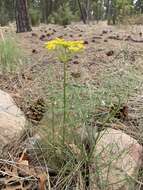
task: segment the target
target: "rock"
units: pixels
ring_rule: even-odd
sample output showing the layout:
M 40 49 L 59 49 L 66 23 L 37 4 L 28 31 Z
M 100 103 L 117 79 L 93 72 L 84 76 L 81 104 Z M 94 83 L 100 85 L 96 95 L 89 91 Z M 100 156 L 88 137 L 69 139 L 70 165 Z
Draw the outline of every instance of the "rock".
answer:
M 128 135 L 121 131 L 109 128 L 106 130 L 101 132 L 99 136 L 100 136 L 93 154 L 93 158 L 92 163 L 90 169 L 90 183 L 91 189 L 95 189 L 97 190 L 101 189 L 116 190 L 129 190 L 134 189 L 134 186 L 132 178 L 136 178 L 138 173 L 138 169 L 141 164 L 141 160 L 142 146 L 137 143 L 137 141 Z M 101 186 L 103 188 L 98 188 Z M 97 132 L 96 135 L 94 136 L 97 136 Z
M 26 120 L 23 113 L 22 112 L 15 104 L 13 100 L 10 95 L 5 92 L 1 90 L 0 91 L 0 146 L 0 151 L 2 150 L 3 146 L 4 146 L 8 143 L 10 143 L 12 139 L 19 135 L 21 135 L 20 134 L 24 128 L 26 123 Z

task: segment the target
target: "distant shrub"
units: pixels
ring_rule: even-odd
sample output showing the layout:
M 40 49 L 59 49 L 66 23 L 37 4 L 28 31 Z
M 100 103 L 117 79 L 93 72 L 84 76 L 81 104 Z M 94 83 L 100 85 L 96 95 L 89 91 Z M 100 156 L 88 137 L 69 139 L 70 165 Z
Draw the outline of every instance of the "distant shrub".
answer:
M 62 6 L 60 6 L 58 10 L 51 15 L 49 17 L 49 22 L 54 24 L 67 25 L 71 23 L 71 22 L 74 18 L 74 16 L 71 10 L 70 11 L 70 7 L 68 3 L 67 3 Z
M 3 7 L 0 7 L 0 25 L 2 26 L 6 26 L 7 25 L 9 21 L 9 17 L 7 12 L 6 11 Z
M 34 9 L 30 9 L 29 13 L 30 15 L 31 22 L 32 26 L 38 26 L 40 23 L 40 12 L 39 11 Z

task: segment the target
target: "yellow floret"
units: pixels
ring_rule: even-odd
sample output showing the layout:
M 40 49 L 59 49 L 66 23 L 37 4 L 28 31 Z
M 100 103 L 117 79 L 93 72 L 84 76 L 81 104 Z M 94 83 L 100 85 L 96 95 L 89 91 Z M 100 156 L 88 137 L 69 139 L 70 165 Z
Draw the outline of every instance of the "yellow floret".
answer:
M 45 47 L 50 50 L 54 50 L 59 47 L 62 47 L 70 51 L 71 52 L 77 52 L 83 49 L 84 47 L 84 45 L 83 41 L 67 41 L 63 39 L 57 38 L 54 40 L 49 41 L 51 42 L 47 42 Z

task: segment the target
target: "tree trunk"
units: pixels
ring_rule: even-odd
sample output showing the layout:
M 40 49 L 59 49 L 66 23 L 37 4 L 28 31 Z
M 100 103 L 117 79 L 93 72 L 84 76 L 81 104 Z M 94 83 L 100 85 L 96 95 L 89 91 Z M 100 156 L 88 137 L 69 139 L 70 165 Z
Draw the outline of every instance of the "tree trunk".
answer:
M 116 2 L 116 0 L 114 1 L 112 0 L 112 5 L 111 3 L 112 11 L 112 21 L 113 25 L 115 25 L 117 20 L 117 11 L 118 11 L 116 7 L 117 7 Z M 124 14 L 124 6 L 123 8 L 123 16 Z
M 82 20 L 85 25 L 86 23 L 86 17 L 82 7 L 81 4 L 80 0 L 77 0 L 79 8 L 81 15 Z
M 86 12 L 86 19 L 88 24 L 90 19 L 89 16 L 90 18 L 90 0 L 86 0 L 86 4 L 85 2 L 86 8 L 85 7 L 86 11 L 85 9 Z
M 111 10 L 111 0 L 108 0 L 107 5 L 107 21 L 109 26 L 111 23 L 111 16 L 112 18 L 111 13 L 112 15 Z
M 40 3 L 42 15 L 42 22 L 45 23 L 47 22 L 46 15 L 46 1 L 45 0 L 41 0 Z
M 29 16 L 28 11 L 27 4 L 27 0 L 16 0 L 16 7 L 15 5 L 16 13 L 16 19 L 17 33 L 24 32 L 32 31 L 30 24 Z

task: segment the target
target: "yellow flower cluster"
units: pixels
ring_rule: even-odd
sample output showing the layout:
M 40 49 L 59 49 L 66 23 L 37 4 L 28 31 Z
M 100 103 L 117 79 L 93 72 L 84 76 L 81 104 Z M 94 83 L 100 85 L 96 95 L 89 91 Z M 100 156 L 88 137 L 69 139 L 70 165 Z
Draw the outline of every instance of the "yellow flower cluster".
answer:
M 84 49 L 84 42 L 82 41 L 67 41 L 63 39 L 57 38 L 54 40 L 52 40 L 46 43 L 45 45 L 46 45 L 45 47 L 50 50 L 54 50 L 59 47 L 63 47 L 71 52 L 77 52 L 83 49 Z

